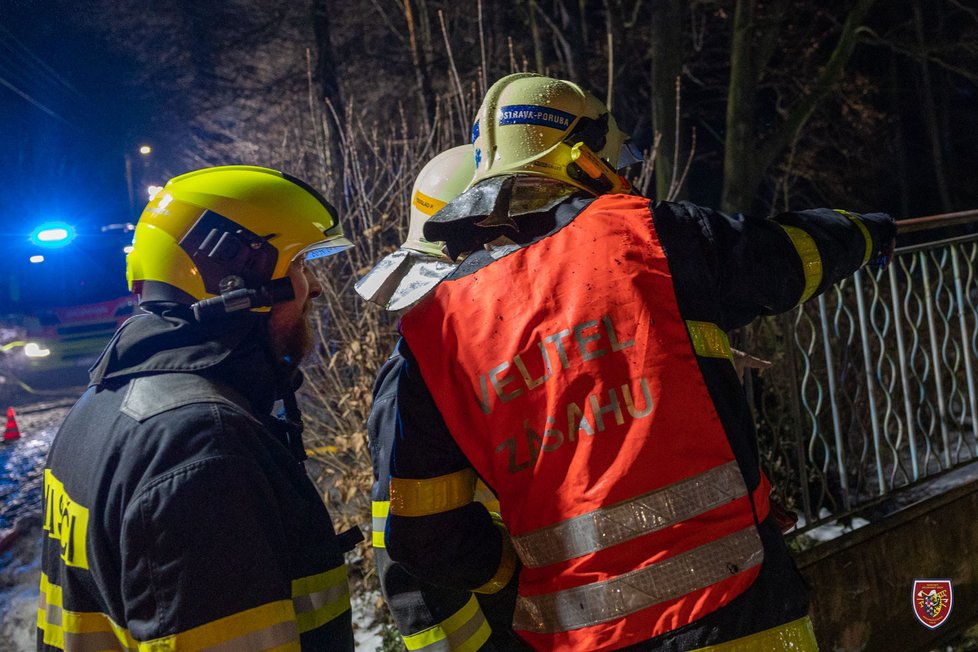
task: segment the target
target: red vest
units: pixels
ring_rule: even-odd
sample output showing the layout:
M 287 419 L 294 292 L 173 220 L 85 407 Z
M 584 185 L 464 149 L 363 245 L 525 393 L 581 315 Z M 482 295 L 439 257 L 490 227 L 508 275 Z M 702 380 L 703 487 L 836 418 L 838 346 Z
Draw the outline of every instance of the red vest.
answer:
M 613 650 L 674 630 L 725 605 L 749 587 L 757 575 L 763 554 L 754 521 L 766 518 L 768 484 L 764 477 L 751 498 L 697 364 L 686 324 L 678 308 L 669 265 L 654 228 L 648 200 L 632 195 L 601 196 L 561 230 L 456 280 L 447 281 L 401 320 L 401 331 L 418 362 L 423 377 L 449 429 L 474 468 L 498 494 L 503 516 L 523 563 L 514 627 L 536 650 Z

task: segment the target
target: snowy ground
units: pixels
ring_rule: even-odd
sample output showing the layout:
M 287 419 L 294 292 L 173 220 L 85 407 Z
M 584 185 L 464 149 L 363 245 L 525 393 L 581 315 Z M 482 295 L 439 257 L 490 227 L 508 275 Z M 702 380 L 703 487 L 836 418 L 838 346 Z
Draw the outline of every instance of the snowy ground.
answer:
M 0 444 L 0 651 L 17 652 L 35 649 L 35 633 L 40 567 L 39 561 L 41 538 L 41 481 L 44 458 L 52 438 L 68 410 L 70 403 L 62 402 L 29 405 L 16 408 L 16 422 L 22 435 L 20 439 Z

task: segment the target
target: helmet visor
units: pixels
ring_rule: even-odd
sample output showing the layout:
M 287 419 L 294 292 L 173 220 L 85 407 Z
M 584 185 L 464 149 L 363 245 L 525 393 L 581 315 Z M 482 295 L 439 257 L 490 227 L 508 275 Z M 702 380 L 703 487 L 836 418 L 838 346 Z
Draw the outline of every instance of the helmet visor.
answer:
M 334 255 L 353 247 L 353 243 L 344 237 L 340 236 L 335 236 L 325 240 L 315 243 L 300 251 L 292 260 L 303 258 L 308 261 Z

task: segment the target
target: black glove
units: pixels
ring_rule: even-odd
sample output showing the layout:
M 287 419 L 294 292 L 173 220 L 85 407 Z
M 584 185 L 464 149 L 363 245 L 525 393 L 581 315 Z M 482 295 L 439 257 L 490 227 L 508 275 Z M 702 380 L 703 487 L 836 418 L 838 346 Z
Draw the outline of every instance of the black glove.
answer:
M 876 248 L 867 265 L 879 270 L 884 270 L 892 258 L 895 246 L 896 224 L 893 218 L 887 213 L 862 213 L 862 217 L 866 223 L 870 223 L 872 229 L 871 231 Z

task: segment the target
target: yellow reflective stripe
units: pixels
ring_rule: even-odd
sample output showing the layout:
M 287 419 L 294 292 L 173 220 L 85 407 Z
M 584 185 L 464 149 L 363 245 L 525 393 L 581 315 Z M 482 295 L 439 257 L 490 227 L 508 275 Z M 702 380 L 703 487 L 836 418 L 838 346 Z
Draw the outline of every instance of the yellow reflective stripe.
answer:
M 413 206 L 426 215 L 431 216 L 433 215 L 446 205 L 446 202 L 440 200 L 429 196 L 419 191 L 416 191 L 413 198 Z
M 283 599 L 228 616 L 180 633 L 141 642 L 135 640 L 127 629 L 118 625 L 106 614 L 95 612 L 74 612 L 63 609 L 63 593 L 61 587 L 51 583 L 43 572 L 41 578 L 38 617 L 38 627 L 43 633 L 43 642 L 57 648 L 84 651 L 119 649 L 157 652 L 173 650 L 189 651 L 202 649 L 246 652 L 262 650 L 299 651 L 299 633 L 293 601 Z M 314 582 L 318 575 L 297 582 L 307 582 L 302 586 L 314 589 L 319 585 Z M 345 583 L 345 567 L 341 567 L 342 577 Z M 347 593 L 347 609 L 350 604 Z
M 428 479 L 414 479 L 392 478 L 390 482 L 391 513 L 400 516 L 425 516 L 449 511 L 473 503 L 476 476 L 472 469 L 468 468 L 450 474 Z
M 818 652 L 818 646 L 810 619 L 806 616 L 795 621 L 745 637 L 727 642 L 695 649 L 694 652 Z
M 390 509 L 390 501 L 372 501 L 372 547 L 385 548 L 384 534 L 386 529 L 386 524 Z
M 820 253 L 814 239 L 801 228 L 781 224 L 781 227 L 790 238 L 801 260 L 803 273 L 805 278 L 805 286 L 798 304 L 804 303 L 813 295 L 821 283 L 823 275 L 823 268 Z
M 227 651 L 299 650 L 299 640 L 292 600 L 280 600 L 234 614 L 180 633 L 139 643 L 138 650 L 150 652 L 177 650 L 184 651 L 208 649 Z
M 497 513 L 501 511 L 498 499 L 488 486 L 478 477 L 476 484 L 474 500 L 485 505 L 488 511 Z
M 862 220 L 849 212 L 841 209 L 834 209 L 839 213 L 847 218 L 859 228 L 865 240 L 865 248 L 863 260 L 861 265 L 864 265 L 869 262 L 873 252 L 873 242 L 872 237 Z
M 714 323 L 697 321 L 685 321 L 692 342 L 695 354 L 702 357 L 726 358 L 733 363 L 733 356 L 727 334 Z
M 62 588 L 50 582 L 46 574 L 42 573 L 40 580 L 40 592 L 37 625 L 43 634 L 43 642 L 56 648 L 65 649 L 70 646 L 73 650 L 137 649 L 137 644 L 126 629 L 119 626 L 105 614 L 97 612 L 76 612 L 64 610 Z
M 412 651 L 437 652 L 447 651 L 460 652 L 475 652 L 487 641 L 491 633 L 491 628 L 483 613 L 475 596 L 471 596 L 464 606 L 445 620 L 423 631 L 402 637 L 407 649 Z
M 494 519 L 494 524 L 500 530 L 502 537 L 502 549 L 500 563 L 496 573 L 488 582 L 473 590 L 474 593 L 487 594 L 494 594 L 506 586 L 515 572 L 517 555 L 511 538 L 505 525 L 501 520 Z
M 303 633 L 317 628 L 334 619 L 350 609 L 350 597 L 346 566 L 345 564 L 326 572 L 304 578 L 293 580 L 292 585 L 293 604 L 299 633 Z

